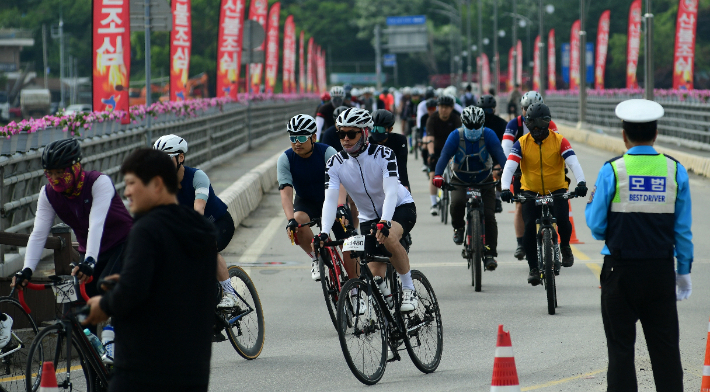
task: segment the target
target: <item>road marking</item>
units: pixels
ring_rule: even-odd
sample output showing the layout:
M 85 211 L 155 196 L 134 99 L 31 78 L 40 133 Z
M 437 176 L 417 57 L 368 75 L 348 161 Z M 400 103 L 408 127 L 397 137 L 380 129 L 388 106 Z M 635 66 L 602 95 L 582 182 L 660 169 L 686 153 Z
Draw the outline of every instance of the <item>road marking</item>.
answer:
M 576 247 L 574 245 L 570 245 L 573 251 L 573 254 L 581 260 L 586 261 L 587 261 L 591 259 L 584 253 Z
M 15 376 L 2 378 L 0 379 L 0 383 L 2 383 L 24 379 L 26 378 L 25 375 L 21 375 L 23 376 Z M 83 368 L 81 367 L 83 366 L 77 365 L 75 366 L 70 367 L 70 372 L 74 372 Z M 66 371 L 66 367 L 63 368 L 55 369 L 55 373 L 65 373 Z M 37 377 L 37 373 L 33 373 L 31 377 Z
M 587 267 L 593 272 L 598 279 L 600 279 L 601 270 L 602 268 L 599 264 L 595 263 L 586 263 Z
M 253 263 L 263 254 L 266 248 L 271 242 L 272 239 L 278 230 L 282 228 L 285 218 L 281 216 L 278 216 L 273 218 L 259 235 L 259 236 L 246 250 L 241 256 L 238 261 L 238 263 Z
M 543 384 L 539 384 L 534 386 L 526 387 L 521 389 L 521 392 L 535 390 L 545 388 L 552 386 L 561 384 L 576 380 L 582 378 L 590 377 L 603 372 L 607 370 L 606 368 L 575 376 L 566 378 L 549 382 Z

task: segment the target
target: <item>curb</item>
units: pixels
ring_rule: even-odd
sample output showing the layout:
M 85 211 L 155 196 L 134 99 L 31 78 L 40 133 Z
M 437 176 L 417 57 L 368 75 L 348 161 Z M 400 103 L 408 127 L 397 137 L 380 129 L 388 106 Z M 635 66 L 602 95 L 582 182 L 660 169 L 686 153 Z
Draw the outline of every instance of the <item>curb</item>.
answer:
M 624 154 L 627 150 L 622 140 L 618 138 L 585 130 L 576 129 L 562 124 L 558 124 L 558 128 L 567 139 L 574 142 L 580 142 L 599 149 L 609 151 L 619 155 Z M 688 171 L 704 177 L 710 177 L 710 158 L 703 157 L 661 146 L 654 146 L 655 150 L 659 152 L 672 157 L 680 162 Z

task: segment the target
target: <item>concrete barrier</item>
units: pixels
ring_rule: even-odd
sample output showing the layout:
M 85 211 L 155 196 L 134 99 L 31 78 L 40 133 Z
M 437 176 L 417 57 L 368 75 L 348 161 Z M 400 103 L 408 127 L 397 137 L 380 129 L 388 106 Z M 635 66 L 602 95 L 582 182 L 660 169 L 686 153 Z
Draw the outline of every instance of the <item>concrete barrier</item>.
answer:
M 560 124 L 558 124 L 558 128 L 559 132 L 572 142 L 580 142 L 596 148 L 612 152 L 617 155 L 621 155 L 627 151 L 624 142 L 620 138 L 575 128 Z M 710 158 L 704 157 L 681 151 L 661 146 L 653 146 L 657 151 L 672 157 L 677 160 L 690 172 L 706 177 L 710 177 Z

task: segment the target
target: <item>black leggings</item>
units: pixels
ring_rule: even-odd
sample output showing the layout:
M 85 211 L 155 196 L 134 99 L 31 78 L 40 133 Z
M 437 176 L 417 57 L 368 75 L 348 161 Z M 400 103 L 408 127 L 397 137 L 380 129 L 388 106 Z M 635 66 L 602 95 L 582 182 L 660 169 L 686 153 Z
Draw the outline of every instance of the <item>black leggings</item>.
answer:
M 536 220 L 542 216 L 542 206 L 536 206 L 534 200 L 529 199 L 524 203 L 522 203 L 522 216 L 524 221 L 525 229 L 523 240 L 527 260 L 530 268 L 538 268 Z M 563 200 L 555 200 L 552 213 L 556 219 L 558 231 L 560 236 L 560 246 L 569 245 L 572 229 L 569 219 L 569 206 L 567 201 Z M 523 190 L 523 196 L 532 198 L 538 195 L 536 193 Z M 554 194 L 561 194 L 567 192 L 567 189 L 562 189 L 552 192 Z

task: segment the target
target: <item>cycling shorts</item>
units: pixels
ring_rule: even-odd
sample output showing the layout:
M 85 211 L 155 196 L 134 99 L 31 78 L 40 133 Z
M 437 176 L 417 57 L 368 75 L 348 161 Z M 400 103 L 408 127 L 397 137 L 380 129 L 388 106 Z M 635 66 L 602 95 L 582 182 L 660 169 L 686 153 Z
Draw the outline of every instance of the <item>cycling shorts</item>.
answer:
M 295 195 L 294 202 L 294 212 L 303 212 L 307 214 L 310 219 L 316 219 L 321 217 L 323 203 L 313 202 Z M 345 230 L 337 219 L 335 223 L 332 227 L 332 230 L 336 239 L 342 239 L 347 238 Z M 353 220 L 348 208 L 348 215 L 346 218 L 352 225 Z
M 233 219 L 230 213 L 227 211 L 223 216 L 218 219 L 213 223 L 217 230 L 217 247 L 219 253 L 226 248 L 231 241 L 234 235 L 235 227 Z
M 400 224 L 403 229 L 403 237 L 411 231 L 415 225 L 417 216 L 415 203 L 407 203 L 396 207 L 393 215 L 392 220 Z M 380 220 L 371 220 L 360 224 L 360 229 L 362 234 L 366 234 L 370 233 L 370 230 L 376 231 L 376 225 Z

